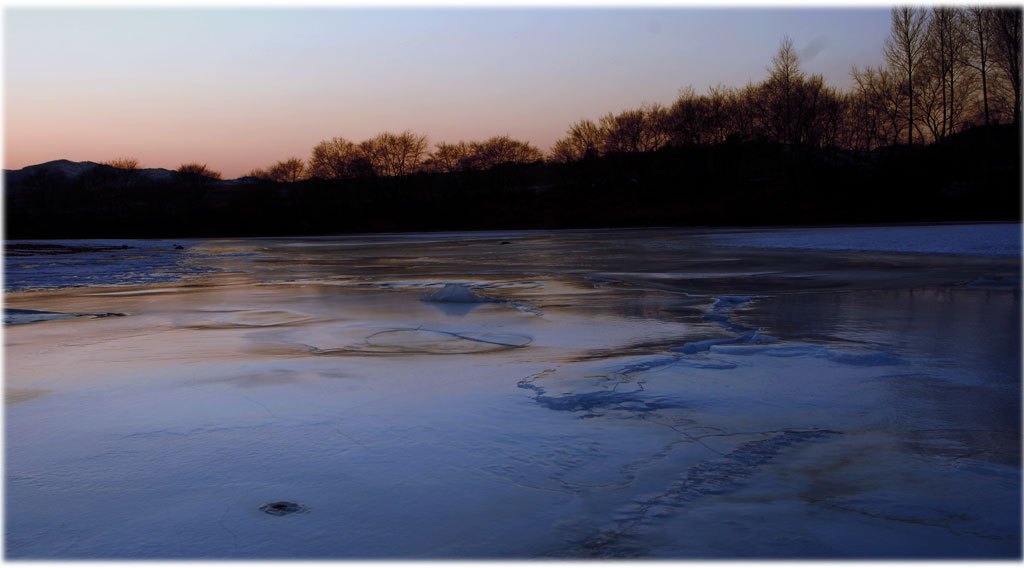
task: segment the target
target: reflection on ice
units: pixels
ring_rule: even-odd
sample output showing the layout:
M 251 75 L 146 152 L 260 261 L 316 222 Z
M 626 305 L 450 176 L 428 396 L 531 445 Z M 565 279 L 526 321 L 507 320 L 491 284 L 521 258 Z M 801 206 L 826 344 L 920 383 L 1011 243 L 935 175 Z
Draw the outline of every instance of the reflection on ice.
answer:
M 447 283 L 442 290 L 436 291 L 421 297 L 421 301 L 441 303 L 484 303 L 501 301 L 496 299 L 483 297 L 476 294 L 461 284 L 457 284 Z
M 126 314 L 107 312 L 109 313 L 67 313 L 11 308 L 4 308 L 4 325 L 13 325 L 76 318 L 103 318 L 110 317 L 123 316 Z
M 265 327 L 293 325 L 312 319 L 312 316 L 288 310 L 262 310 L 228 309 L 226 310 L 202 310 L 208 313 L 203 314 L 202 319 L 190 322 L 189 326 L 195 328 L 259 327 Z
M 477 304 L 501 302 L 503 300 L 479 296 L 462 284 L 446 283 L 443 289 L 423 296 L 419 300 L 432 303 L 441 311 L 451 316 L 462 317 L 469 313 Z
M 525 347 L 531 342 L 531 338 L 515 334 L 502 334 L 489 332 L 479 333 L 459 333 L 448 331 L 417 328 L 415 329 L 394 329 L 378 331 L 371 334 L 360 344 L 334 348 L 313 348 L 311 352 L 318 355 L 336 355 L 356 353 L 394 353 L 453 354 L 479 353 L 504 349 Z
M 130 288 L 49 289 L 8 293 L 8 315 L 31 317 L 34 324 L 6 327 L 6 552 L 10 558 L 230 559 L 529 558 L 1017 558 L 1020 553 L 1020 387 L 1019 260 L 1012 256 L 958 256 L 753 249 L 735 245 L 742 234 L 647 230 L 188 241 L 189 257 L 170 255 L 182 282 L 143 282 L 93 269 L 89 282 Z M 102 247 L 83 245 L 64 265 L 85 262 Z M 774 244 L 792 245 L 792 235 L 781 232 Z M 69 317 L 117 313 L 125 317 Z

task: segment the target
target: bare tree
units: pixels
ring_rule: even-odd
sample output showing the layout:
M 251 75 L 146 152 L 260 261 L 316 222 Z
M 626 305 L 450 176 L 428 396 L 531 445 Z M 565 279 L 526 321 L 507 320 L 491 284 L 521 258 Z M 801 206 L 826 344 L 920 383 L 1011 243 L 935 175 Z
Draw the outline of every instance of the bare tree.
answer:
M 833 146 L 838 138 L 843 101 L 835 89 L 827 86 L 820 75 L 806 76 L 800 68 L 799 60 L 791 38 L 785 36 L 772 63 L 767 80 L 749 89 L 746 94 L 746 103 L 752 108 L 751 121 L 754 129 L 766 139 L 783 144 L 818 146 Z
M 600 118 L 599 125 L 602 136 L 602 153 L 606 154 L 610 152 L 638 152 L 643 128 L 643 116 L 641 111 L 637 110 L 622 111 L 617 115 L 610 113 Z
M 907 92 L 900 85 L 900 80 L 891 69 L 881 66 L 874 68 L 870 66 L 861 71 L 854 67 L 851 74 L 856 84 L 855 91 L 857 106 L 863 112 L 857 119 L 864 125 L 870 125 L 866 134 L 870 141 L 867 146 L 896 144 L 904 127 L 907 114 L 904 109 L 908 102 Z
M 192 207 L 198 207 L 207 188 L 213 180 L 220 179 L 221 173 L 209 169 L 205 164 L 200 164 L 195 162 L 180 165 L 176 172 L 177 180 L 185 186 L 185 195 Z
M 668 111 L 668 124 L 669 142 L 675 146 L 698 146 L 723 142 L 728 132 L 723 123 L 726 118 L 724 111 L 724 99 L 719 92 L 712 90 L 710 96 L 698 95 L 690 86 L 680 90 L 678 98 Z
M 844 148 L 860 150 L 867 150 L 872 148 L 875 141 L 873 134 L 877 129 L 876 116 L 871 111 L 865 98 L 860 96 L 858 90 L 853 90 L 843 96 L 844 100 L 841 123 L 837 135 L 837 146 Z
M 799 112 L 799 90 L 804 80 L 804 75 L 799 65 L 799 60 L 791 38 L 787 35 L 783 39 L 778 52 L 772 59 L 772 65 L 769 69 L 769 78 L 763 85 L 762 109 L 764 120 L 763 127 L 769 138 L 777 142 L 796 144 L 801 142 Z
M 463 141 L 453 144 L 449 144 L 442 141 L 435 146 L 435 150 L 424 163 L 427 170 L 445 173 L 451 173 L 463 170 L 471 153 L 470 145 Z
M 569 162 L 592 158 L 599 156 L 602 145 L 602 131 L 592 120 L 580 120 L 570 126 L 565 137 L 556 141 L 551 150 L 550 156 L 553 161 L 560 162 Z
M 949 123 L 947 97 L 949 84 L 947 80 L 951 67 L 951 62 L 948 57 L 949 51 L 947 47 L 951 39 L 952 29 L 950 10 L 944 7 L 934 7 L 928 22 L 924 47 L 923 70 L 921 83 L 923 92 L 934 86 L 932 96 L 919 97 L 922 103 L 921 118 L 931 130 L 935 140 L 941 140 L 948 132 Z M 935 112 L 935 107 L 940 108 L 939 112 Z M 925 97 L 930 99 L 926 104 Z
M 759 127 L 762 117 L 758 106 L 758 99 L 760 95 L 760 86 L 750 81 L 745 86 L 735 92 L 734 104 L 732 108 L 732 118 L 734 130 L 731 136 L 737 140 L 752 140 L 763 136 Z
M 410 174 L 417 170 L 421 161 L 426 153 L 427 145 L 427 137 L 406 131 L 398 135 L 386 132 L 360 143 L 359 147 L 372 166 L 375 174 L 385 176 L 402 176 Z
M 802 83 L 798 91 L 799 116 L 800 118 L 798 134 L 800 142 L 815 147 L 831 147 L 836 146 L 840 138 L 847 100 L 834 88 L 826 85 L 823 75 L 815 74 Z
M 952 134 L 965 123 L 965 114 L 975 94 L 976 85 L 973 73 L 969 73 L 966 64 L 969 32 L 967 31 L 964 10 L 953 7 L 934 7 L 927 26 L 925 47 L 920 84 L 922 108 L 921 118 L 932 133 L 934 139 L 939 140 Z
M 553 163 L 566 163 L 575 162 L 583 159 L 581 153 L 573 145 L 571 139 L 564 137 L 555 141 L 547 154 L 547 159 Z
M 668 111 L 657 103 L 643 105 L 640 109 L 627 110 L 615 115 L 610 113 L 600 119 L 599 125 L 602 136 L 602 152 L 644 152 L 656 150 L 667 144 L 669 140 Z
M 121 157 L 108 161 L 102 163 L 117 169 L 114 178 L 120 182 L 122 189 L 127 190 L 134 185 L 139 173 L 138 168 L 139 162 L 136 158 L 128 157 Z
M 358 143 L 359 152 L 365 157 L 370 164 L 374 175 L 387 175 L 384 158 L 385 148 L 380 142 L 381 135 Z
M 992 27 L 992 15 L 990 9 L 980 6 L 974 6 L 967 9 L 963 19 L 964 20 L 966 47 L 963 56 L 962 62 L 976 71 L 980 80 L 983 107 L 984 125 L 991 125 L 991 116 L 989 104 L 989 87 L 988 83 L 989 65 L 991 46 L 990 31 Z
M 892 8 L 892 25 L 890 35 L 885 42 L 884 54 L 888 63 L 901 79 L 899 87 L 905 91 L 907 102 L 906 108 L 907 116 L 907 144 L 913 144 L 913 132 L 916 126 L 914 112 L 916 102 L 915 93 L 924 47 L 927 13 L 921 9 L 909 6 Z
M 1011 8 L 1001 7 L 992 10 L 992 22 L 993 26 L 992 41 L 992 48 L 993 61 L 1000 71 L 1003 79 L 1009 86 L 1012 96 L 1012 115 L 1014 124 L 1020 124 L 1021 102 L 1021 74 L 1022 70 L 1021 55 L 1021 44 L 1022 12 L 1021 8 Z
M 216 179 L 221 179 L 221 173 L 208 168 L 206 164 L 199 164 L 198 162 L 184 163 L 176 169 L 177 173 L 181 174 L 188 177 L 198 177 Z
M 601 130 L 592 120 L 586 119 L 577 122 L 571 125 L 568 134 L 579 154 L 580 159 L 584 159 L 598 156 L 600 151 L 601 143 Z
M 267 179 L 271 181 L 288 183 L 298 181 L 303 178 L 303 174 L 305 169 L 304 163 L 300 158 L 295 157 L 279 161 L 268 168 L 265 173 L 263 179 Z M 254 177 L 262 177 L 255 174 Z M 254 171 L 254 174 L 260 171 Z
M 643 151 L 653 151 L 665 147 L 670 141 L 669 131 L 668 109 L 658 103 L 649 103 L 641 106 L 641 110 L 644 118 L 645 146 Z
M 269 180 L 270 178 L 268 171 L 264 169 L 260 168 L 256 168 L 247 173 L 244 177 L 250 177 L 262 180 Z
M 740 126 L 738 122 L 737 111 L 739 104 L 738 93 L 736 89 L 719 84 L 709 89 L 706 97 L 710 114 L 710 121 L 709 126 L 711 130 L 710 136 L 712 143 L 722 143 L 738 137 Z
M 544 157 L 539 150 L 528 143 L 512 139 L 507 135 L 493 137 L 483 142 L 472 142 L 469 147 L 469 155 L 466 161 L 469 168 L 479 170 L 488 169 L 497 165 L 511 163 L 522 164 L 535 162 L 540 160 Z
M 340 137 L 336 137 L 329 140 L 322 141 L 314 147 L 309 163 L 309 173 L 311 177 L 322 179 L 343 179 L 357 177 L 365 174 L 365 157 L 359 146 L 352 142 Z
M 102 163 L 105 165 L 124 170 L 135 170 L 138 168 L 139 162 L 136 158 L 128 157 L 121 157 L 114 159 Z
M 108 180 L 114 184 L 111 188 L 114 192 L 111 199 L 104 206 L 119 215 L 123 214 L 130 191 L 134 188 L 139 174 L 138 167 L 139 163 L 137 159 L 130 157 L 121 157 L 102 163 L 117 169 Z

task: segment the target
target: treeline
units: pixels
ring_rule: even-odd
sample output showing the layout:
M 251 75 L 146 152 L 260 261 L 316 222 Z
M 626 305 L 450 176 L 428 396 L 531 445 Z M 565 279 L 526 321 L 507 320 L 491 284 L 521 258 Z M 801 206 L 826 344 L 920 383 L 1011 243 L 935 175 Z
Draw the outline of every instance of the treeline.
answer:
M 501 164 L 484 170 L 361 177 L 343 180 L 309 178 L 290 183 L 251 179 L 231 181 L 167 172 L 161 178 L 102 165 L 74 178 L 46 174 L 46 169 L 7 184 L 5 193 L 7 238 L 209 237 L 338 234 L 370 232 L 660 226 L 814 225 L 910 222 L 1020 220 L 1021 139 L 1013 124 L 975 127 L 930 145 L 894 146 L 871 151 L 808 148 L 761 141 L 687 147 L 665 147 L 651 152 L 616 152 L 569 163 Z
M 360 178 L 405 176 L 415 173 L 450 173 L 485 170 L 503 164 L 526 164 L 544 161 L 566 163 L 616 153 L 652 152 L 667 147 L 685 148 L 739 142 L 768 142 L 805 147 L 869 150 L 900 144 L 931 144 L 970 127 L 1021 122 L 1021 9 L 1008 7 L 905 7 L 892 8 L 890 34 L 884 45 L 884 63 L 850 71 L 855 85 L 846 93 L 828 85 L 822 76 L 803 72 L 793 41 L 785 36 L 764 80 L 738 88 L 718 85 L 701 94 L 687 86 L 670 106 L 654 103 L 571 124 L 565 136 L 554 143 L 547 155 L 529 143 L 503 135 L 480 141 L 439 142 L 431 150 L 427 136 L 407 131 L 397 134 L 386 132 L 358 143 L 339 137 L 319 142 L 306 160 L 296 156 L 253 170 L 244 176 L 275 182 L 294 182 L 306 179 L 343 180 Z M 219 178 L 219 174 L 195 163 L 181 165 L 180 172 Z
M 899 7 L 892 10 L 892 29 L 884 48 L 885 62 L 879 65 L 850 71 L 856 85 L 846 93 L 827 85 L 822 76 L 803 73 L 791 39 L 785 37 L 764 81 L 739 88 L 717 86 L 702 95 L 687 87 L 669 108 L 656 104 L 601 117 L 599 121 L 583 120 L 572 125 L 566 136 L 555 143 L 549 158 L 565 163 L 614 152 L 645 152 L 667 146 L 688 147 L 747 141 L 764 141 L 815 148 L 870 150 L 902 143 L 932 143 L 975 126 L 1008 123 L 1019 124 L 1021 105 L 1021 10 L 1017 8 Z
M 251 172 L 247 176 L 276 181 L 297 181 L 303 179 L 350 179 L 369 176 L 401 176 L 419 172 L 431 173 L 482 170 L 504 163 L 525 164 L 543 160 L 564 163 L 620 152 L 650 152 L 666 147 L 694 147 L 736 142 L 768 142 L 817 148 L 868 150 L 899 144 L 932 143 L 974 126 L 1019 123 L 1021 104 L 1021 9 L 1004 7 L 943 7 L 900 7 L 892 9 L 892 28 L 884 47 L 884 63 L 850 71 L 856 85 L 846 93 L 827 85 L 822 75 L 805 74 L 791 39 L 786 37 L 772 61 L 767 79 L 738 88 L 717 85 L 701 95 L 688 86 L 669 107 L 655 103 L 574 123 L 546 156 L 529 143 L 501 135 L 482 142 L 438 143 L 430 152 L 427 136 L 406 131 L 400 134 L 384 133 L 358 144 L 340 137 L 319 142 L 306 162 L 297 156 Z
M 406 131 L 399 134 L 385 132 L 358 144 L 340 137 L 322 141 L 314 149 L 307 163 L 297 156 L 277 162 L 268 167 L 252 170 L 245 177 L 278 182 L 293 182 L 305 179 L 340 180 L 378 176 L 383 177 L 403 176 L 415 173 L 450 173 L 475 170 L 485 170 L 501 164 L 525 164 L 542 161 L 543 153 L 527 142 L 515 140 L 506 135 L 493 137 L 483 142 L 438 143 L 432 153 L 428 152 L 428 140 L 426 136 Z

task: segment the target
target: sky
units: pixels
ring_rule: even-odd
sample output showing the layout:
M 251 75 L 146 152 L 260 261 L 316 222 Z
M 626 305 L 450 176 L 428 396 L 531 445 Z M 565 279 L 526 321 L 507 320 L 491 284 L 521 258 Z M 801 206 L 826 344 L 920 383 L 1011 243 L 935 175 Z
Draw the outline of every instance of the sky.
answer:
M 702 93 L 717 83 L 735 87 L 762 80 L 785 34 L 792 38 L 806 72 L 822 74 L 830 86 L 849 88 L 851 66 L 879 65 L 891 19 L 886 6 L 730 8 L 683 6 L 641 8 L 609 7 L 530 8 L 418 7 L 363 8 L 322 6 L 293 9 L 254 6 L 217 8 L 69 7 L 9 7 L 4 10 L 4 169 L 15 169 L 56 159 L 103 161 L 121 157 L 137 157 L 141 166 L 174 169 L 185 162 L 200 162 L 230 178 L 293 156 L 307 159 L 316 143 L 336 136 L 359 142 L 384 131 L 425 133 L 431 143 L 481 140 L 503 134 L 547 150 L 574 122 L 657 102 L 669 106 L 686 85 Z

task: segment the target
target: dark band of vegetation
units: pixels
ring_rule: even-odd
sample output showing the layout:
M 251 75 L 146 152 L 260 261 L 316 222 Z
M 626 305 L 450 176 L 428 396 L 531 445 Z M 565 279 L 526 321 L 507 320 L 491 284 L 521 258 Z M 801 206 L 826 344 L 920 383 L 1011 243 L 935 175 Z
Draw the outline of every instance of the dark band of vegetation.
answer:
M 146 175 L 132 158 L 122 158 L 71 177 L 40 166 L 7 173 L 7 237 L 316 234 L 374 231 L 668 225 L 804 224 L 1020 219 L 1021 10 L 1017 8 L 895 8 L 882 66 L 851 70 L 855 86 L 846 93 L 803 71 L 791 40 L 785 37 L 765 80 L 739 88 L 717 86 L 702 95 L 687 87 L 670 107 L 655 104 L 574 123 L 546 156 L 529 143 L 499 135 L 482 142 L 437 143 L 430 153 L 426 135 L 385 133 L 358 143 L 338 137 L 316 144 L 308 161 L 292 157 L 228 182 L 201 163 L 184 164 L 171 176 Z

